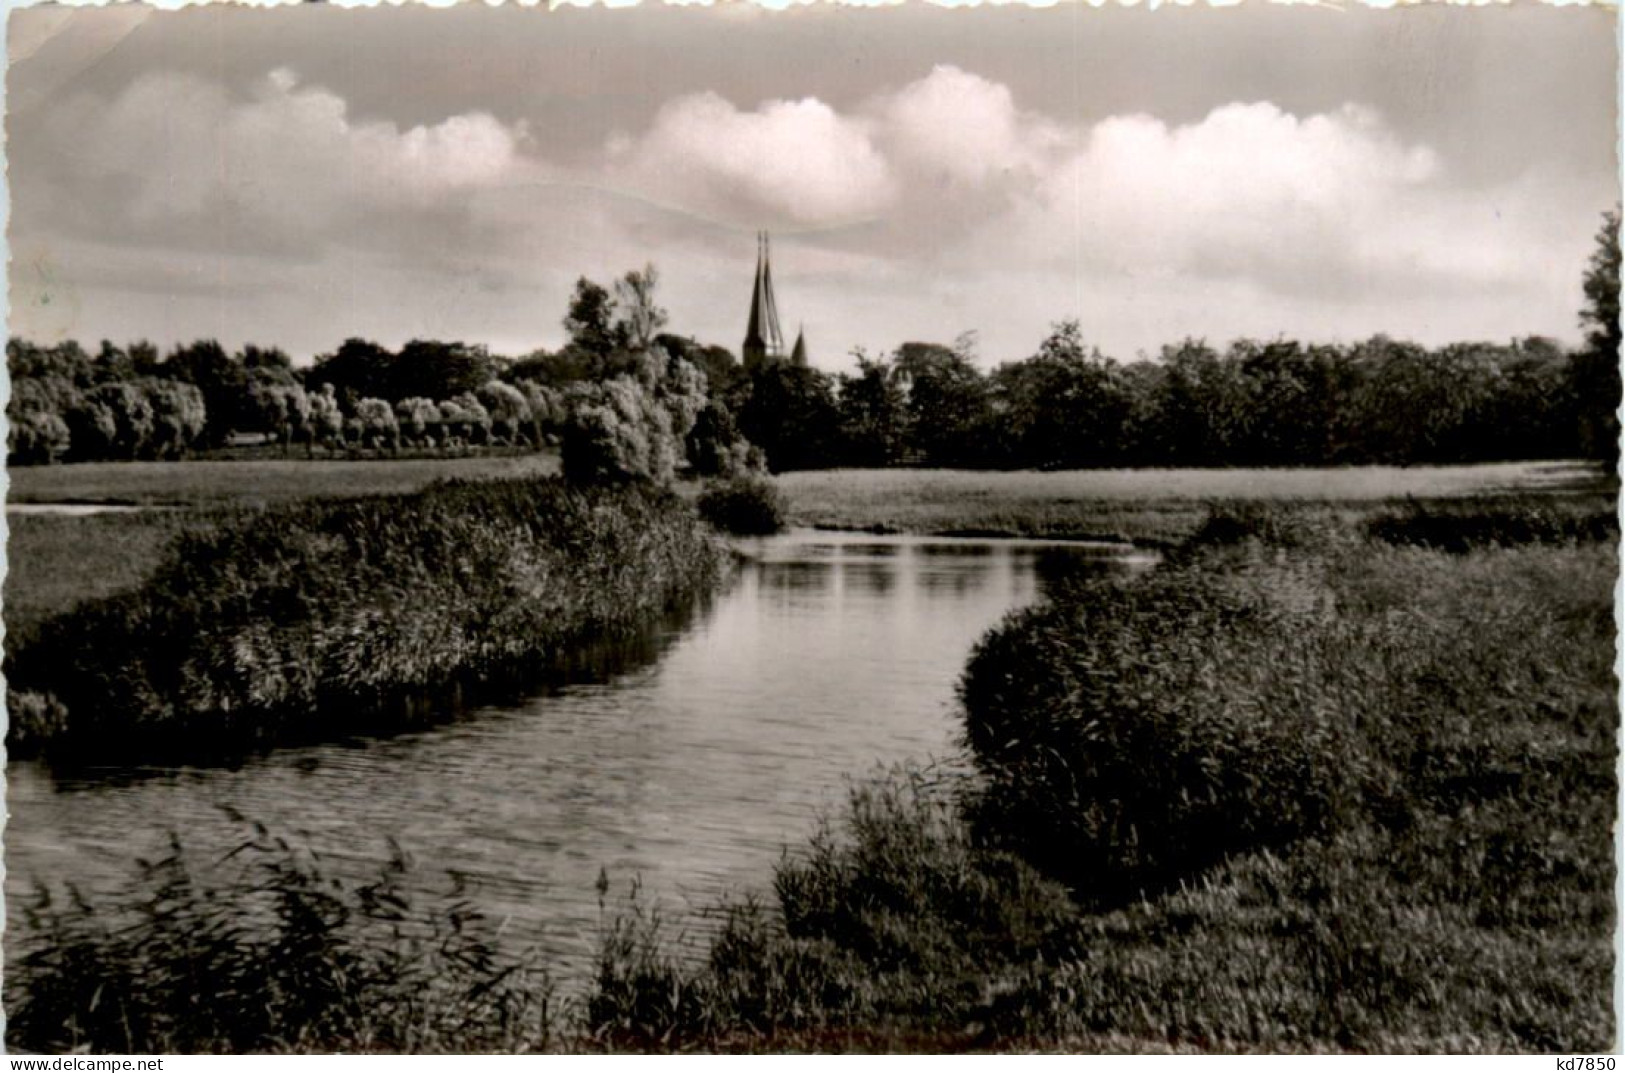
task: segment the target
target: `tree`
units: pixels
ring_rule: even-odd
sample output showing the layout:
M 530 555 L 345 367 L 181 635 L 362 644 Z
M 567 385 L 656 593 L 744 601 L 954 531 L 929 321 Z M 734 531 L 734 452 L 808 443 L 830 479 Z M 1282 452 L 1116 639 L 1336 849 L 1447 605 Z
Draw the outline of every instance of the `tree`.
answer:
M 1070 320 L 1055 324 L 1035 355 L 1027 361 L 1003 366 L 993 375 L 1006 461 L 1022 467 L 1049 469 L 1099 466 L 1120 460 L 1124 454 L 1123 433 L 1131 407 L 1114 362 L 1084 345 L 1078 321 Z
M 65 416 L 77 452 L 86 457 L 114 459 L 129 459 L 137 457 L 147 448 L 155 427 L 155 414 L 146 392 L 135 383 L 105 383 L 84 394 L 79 404 Z
M 438 408 L 432 399 L 415 397 L 402 400 L 396 404 L 395 411 L 398 427 L 403 438 L 410 442 L 423 444 L 428 442 L 433 431 L 438 428 L 439 418 Z
M 148 378 L 135 382 L 143 391 L 153 414 L 152 429 L 147 452 L 158 458 L 177 457 L 186 454 L 203 438 L 208 426 L 206 404 L 202 392 L 192 384 Z
M 1618 209 L 1606 213 L 1582 282 L 1586 301 L 1579 318 L 1586 331 L 1586 345 L 1571 361 L 1571 381 L 1578 411 L 1580 448 L 1589 457 L 1598 459 L 1616 469 L 1619 459 L 1621 381 L 1620 370 L 1620 215 Z
M 963 335 L 954 348 L 933 344 L 912 342 L 903 344 L 895 354 L 894 368 L 907 393 L 907 408 L 911 446 L 925 465 L 944 467 L 984 465 L 990 461 L 984 439 L 991 417 L 989 384 L 973 362 L 974 337 Z
M 555 442 L 566 416 L 565 391 L 534 380 L 518 381 L 515 385 L 524 397 L 529 415 L 529 433 L 534 446 L 541 447 L 550 442 Z
M 625 349 L 628 341 L 623 332 L 623 325 L 617 320 L 614 300 L 605 288 L 581 276 L 577 283 L 563 324 L 570 337 L 570 345 L 601 362 L 617 351 Z
M 721 400 L 712 397 L 699 413 L 686 439 L 686 454 L 692 472 L 699 476 L 734 477 L 760 469 L 765 463 L 760 451 L 754 448 L 740 433 L 732 413 Z
M 438 400 L 475 392 L 495 376 L 496 363 L 485 347 L 457 342 L 414 340 L 402 347 L 381 390 L 370 394 L 376 397 L 395 401 L 411 397 L 424 397 Z
M 392 393 L 395 357 L 391 351 L 369 340 L 353 337 L 345 340 L 335 353 L 318 356 L 305 378 L 306 387 L 312 391 L 331 385 L 337 397 L 351 400 L 366 397 L 394 398 L 398 396 Z
M 369 398 L 358 401 L 353 421 L 361 446 L 372 448 L 387 447 L 392 450 L 398 448 L 400 431 L 394 411 L 386 400 Z
M 444 441 L 465 444 L 487 442 L 491 428 L 491 416 L 482 403 L 472 393 L 464 392 L 439 402 L 439 415 Z
M 686 440 L 707 402 L 705 377 L 691 365 L 655 347 L 632 356 L 631 370 L 598 384 L 577 384 L 566 393 L 566 415 L 561 431 L 561 457 L 566 478 L 577 483 L 599 483 L 643 479 L 663 483 L 671 481 L 686 457 Z
M 223 445 L 235 429 L 252 416 L 245 412 L 249 402 L 249 378 L 241 363 L 235 360 L 215 340 L 201 340 L 175 349 L 159 369 L 165 377 L 194 385 L 202 394 L 209 419 L 205 439 L 212 445 Z
M 728 398 L 748 382 L 742 365 L 727 348 L 712 344 L 701 344 L 692 338 L 662 332 L 654 343 L 673 357 L 686 360 L 706 376 L 709 394 L 714 398 Z
M 317 444 L 331 448 L 342 442 L 344 428 L 343 413 L 338 400 L 335 386 L 331 382 L 322 384 L 320 390 L 307 393 L 310 410 L 307 449 L 312 452 Z
M 654 343 L 657 336 L 668 320 L 668 313 L 654 301 L 654 291 L 658 281 L 658 274 L 654 264 L 647 264 L 642 271 L 628 271 L 615 285 L 615 326 L 625 348 L 638 352 L 647 351 Z
M 860 350 L 855 355 L 858 365 L 857 375 L 841 374 L 839 382 L 840 433 L 843 459 L 849 465 L 872 468 L 895 465 L 903 459 L 908 441 L 908 405 L 904 387 L 893 366 L 881 359 L 872 359 Z
M 238 360 L 244 368 L 250 371 L 284 372 L 289 374 L 290 382 L 293 368 L 291 358 L 278 347 L 264 348 L 250 344 L 243 347 L 238 356 Z
M 769 468 L 776 472 L 827 467 L 832 464 L 840 430 L 840 415 L 831 378 L 817 369 L 771 361 L 750 370 L 749 393 L 737 413 L 738 426 L 748 440 L 763 450 Z
M 13 381 L 11 395 L 7 406 L 8 430 L 8 458 L 15 463 L 51 463 L 66 454 L 71 444 L 71 434 L 60 399 L 41 378 L 22 378 Z
M 279 440 L 286 452 L 294 440 L 309 437 L 311 427 L 311 400 L 304 387 L 298 384 L 256 379 L 250 385 L 251 404 L 256 413 L 256 424 Z
M 481 386 L 476 395 L 489 413 L 494 436 L 506 442 L 515 442 L 528 425 L 531 415 L 530 406 L 524 393 L 516 387 L 499 380 L 492 380 Z

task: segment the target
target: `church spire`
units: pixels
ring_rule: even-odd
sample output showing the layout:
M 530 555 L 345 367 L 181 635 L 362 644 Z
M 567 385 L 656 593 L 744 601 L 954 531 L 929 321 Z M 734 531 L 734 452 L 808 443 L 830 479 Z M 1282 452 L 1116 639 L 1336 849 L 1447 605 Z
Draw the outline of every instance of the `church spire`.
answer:
M 791 364 L 804 367 L 808 365 L 808 361 L 804 337 L 804 326 L 798 324 L 798 334 L 791 355 Z
M 782 358 L 784 353 L 783 337 L 781 333 L 771 277 L 769 241 L 766 232 L 758 232 L 758 259 L 746 333 L 742 348 L 743 362 L 748 369 L 768 360 Z

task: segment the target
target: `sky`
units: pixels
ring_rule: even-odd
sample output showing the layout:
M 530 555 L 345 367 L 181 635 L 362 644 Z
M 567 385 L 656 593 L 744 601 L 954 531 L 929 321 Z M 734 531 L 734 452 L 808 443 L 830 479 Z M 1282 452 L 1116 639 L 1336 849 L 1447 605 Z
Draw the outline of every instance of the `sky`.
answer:
M 1603 213 L 1619 200 L 1615 13 L 1581 6 L 1332 8 L 1251 3 L 1232 8 L 810 7 L 458 8 L 27 8 L 9 22 L 7 161 L 11 200 L 10 332 L 27 338 L 279 345 L 302 362 L 358 335 L 395 347 L 413 338 L 458 339 L 513 356 L 564 342 L 563 316 L 573 284 L 654 264 L 672 330 L 739 351 L 749 302 L 757 229 L 771 231 L 778 304 L 787 336 L 804 327 L 814 365 L 835 371 L 910 340 L 947 342 L 975 330 L 985 366 L 1031 355 L 1054 322 L 1077 317 L 1086 340 L 1127 361 L 1187 337 L 1353 341 L 1380 333 L 1430 344 L 1541 335 L 1577 342 L 1582 273 Z

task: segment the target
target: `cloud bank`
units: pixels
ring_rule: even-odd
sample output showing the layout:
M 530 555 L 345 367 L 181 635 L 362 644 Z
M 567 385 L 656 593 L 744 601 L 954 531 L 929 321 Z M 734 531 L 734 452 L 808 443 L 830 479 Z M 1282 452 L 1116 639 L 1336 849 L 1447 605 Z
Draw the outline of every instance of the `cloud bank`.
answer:
M 341 94 L 277 67 L 237 92 L 195 74 L 150 72 L 108 97 L 74 94 L 13 135 L 14 239 L 51 271 L 14 273 L 14 330 L 48 334 L 95 322 L 102 334 L 248 337 L 310 354 L 356 332 L 397 342 L 416 333 L 475 339 L 512 351 L 560 341 L 559 317 L 576 274 L 606 275 L 652 259 L 662 267 L 676 327 L 736 346 L 756 228 L 779 232 L 781 303 L 825 345 L 818 359 L 833 368 L 850 345 L 882 347 L 979 328 L 993 360 L 1029 353 L 1050 321 L 1078 315 L 1090 336 L 1124 357 L 1186 334 L 1355 337 L 1380 331 L 1432 339 L 1572 332 L 1578 281 L 1598 212 L 1565 177 L 1530 164 L 1491 184 L 1465 182 L 1436 148 L 1404 140 L 1379 112 L 1358 103 L 1298 116 L 1265 101 L 1226 102 L 1183 124 L 1140 113 L 1071 125 L 1023 108 L 1006 85 L 946 64 L 842 110 L 814 97 L 736 103 L 709 91 L 674 96 L 639 129 L 604 131 L 597 150 L 551 161 L 546 133 L 475 110 L 412 126 L 353 115 Z M 56 323 L 64 288 L 72 291 L 73 322 Z M 169 296 L 155 310 L 152 280 Z

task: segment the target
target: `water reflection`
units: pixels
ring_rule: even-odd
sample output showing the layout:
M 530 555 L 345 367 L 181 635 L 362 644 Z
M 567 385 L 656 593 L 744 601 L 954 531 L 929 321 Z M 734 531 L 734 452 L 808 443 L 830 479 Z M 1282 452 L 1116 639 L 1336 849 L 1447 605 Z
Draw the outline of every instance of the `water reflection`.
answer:
M 505 942 L 540 945 L 564 966 L 587 967 L 599 922 L 594 882 L 601 866 L 623 882 L 638 874 L 671 915 L 681 916 L 730 890 L 763 889 L 782 845 L 805 837 L 820 812 L 839 805 L 848 776 L 867 774 L 878 763 L 945 755 L 954 741 L 953 688 L 973 642 L 1007 611 L 1035 599 L 1041 585 L 1034 568 L 1050 544 L 794 533 L 740 545 L 749 558 L 725 592 L 686 622 L 664 624 L 636 642 L 631 658 L 581 658 L 569 682 L 543 695 L 408 734 L 286 749 L 248 760 L 240 769 L 142 769 L 141 778 L 57 777 L 36 765 L 11 766 L 6 888 L 11 926 L 22 927 L 17 898 L 37 880 L 117 892 L 132 880 L 135 858 L 160 852 L 167 829 L 178 829 L 192 846 L 223 854 L 243 833 L 223 807 L 305 839 L 337 868 L 360 875 L 387 858 L 390 835 L 425 865 L 465 876 L 474 902 L 505 920 Z M 1121 552 L 1072 546 L 1058 552 L 1104 571 L 1134 568 Z

